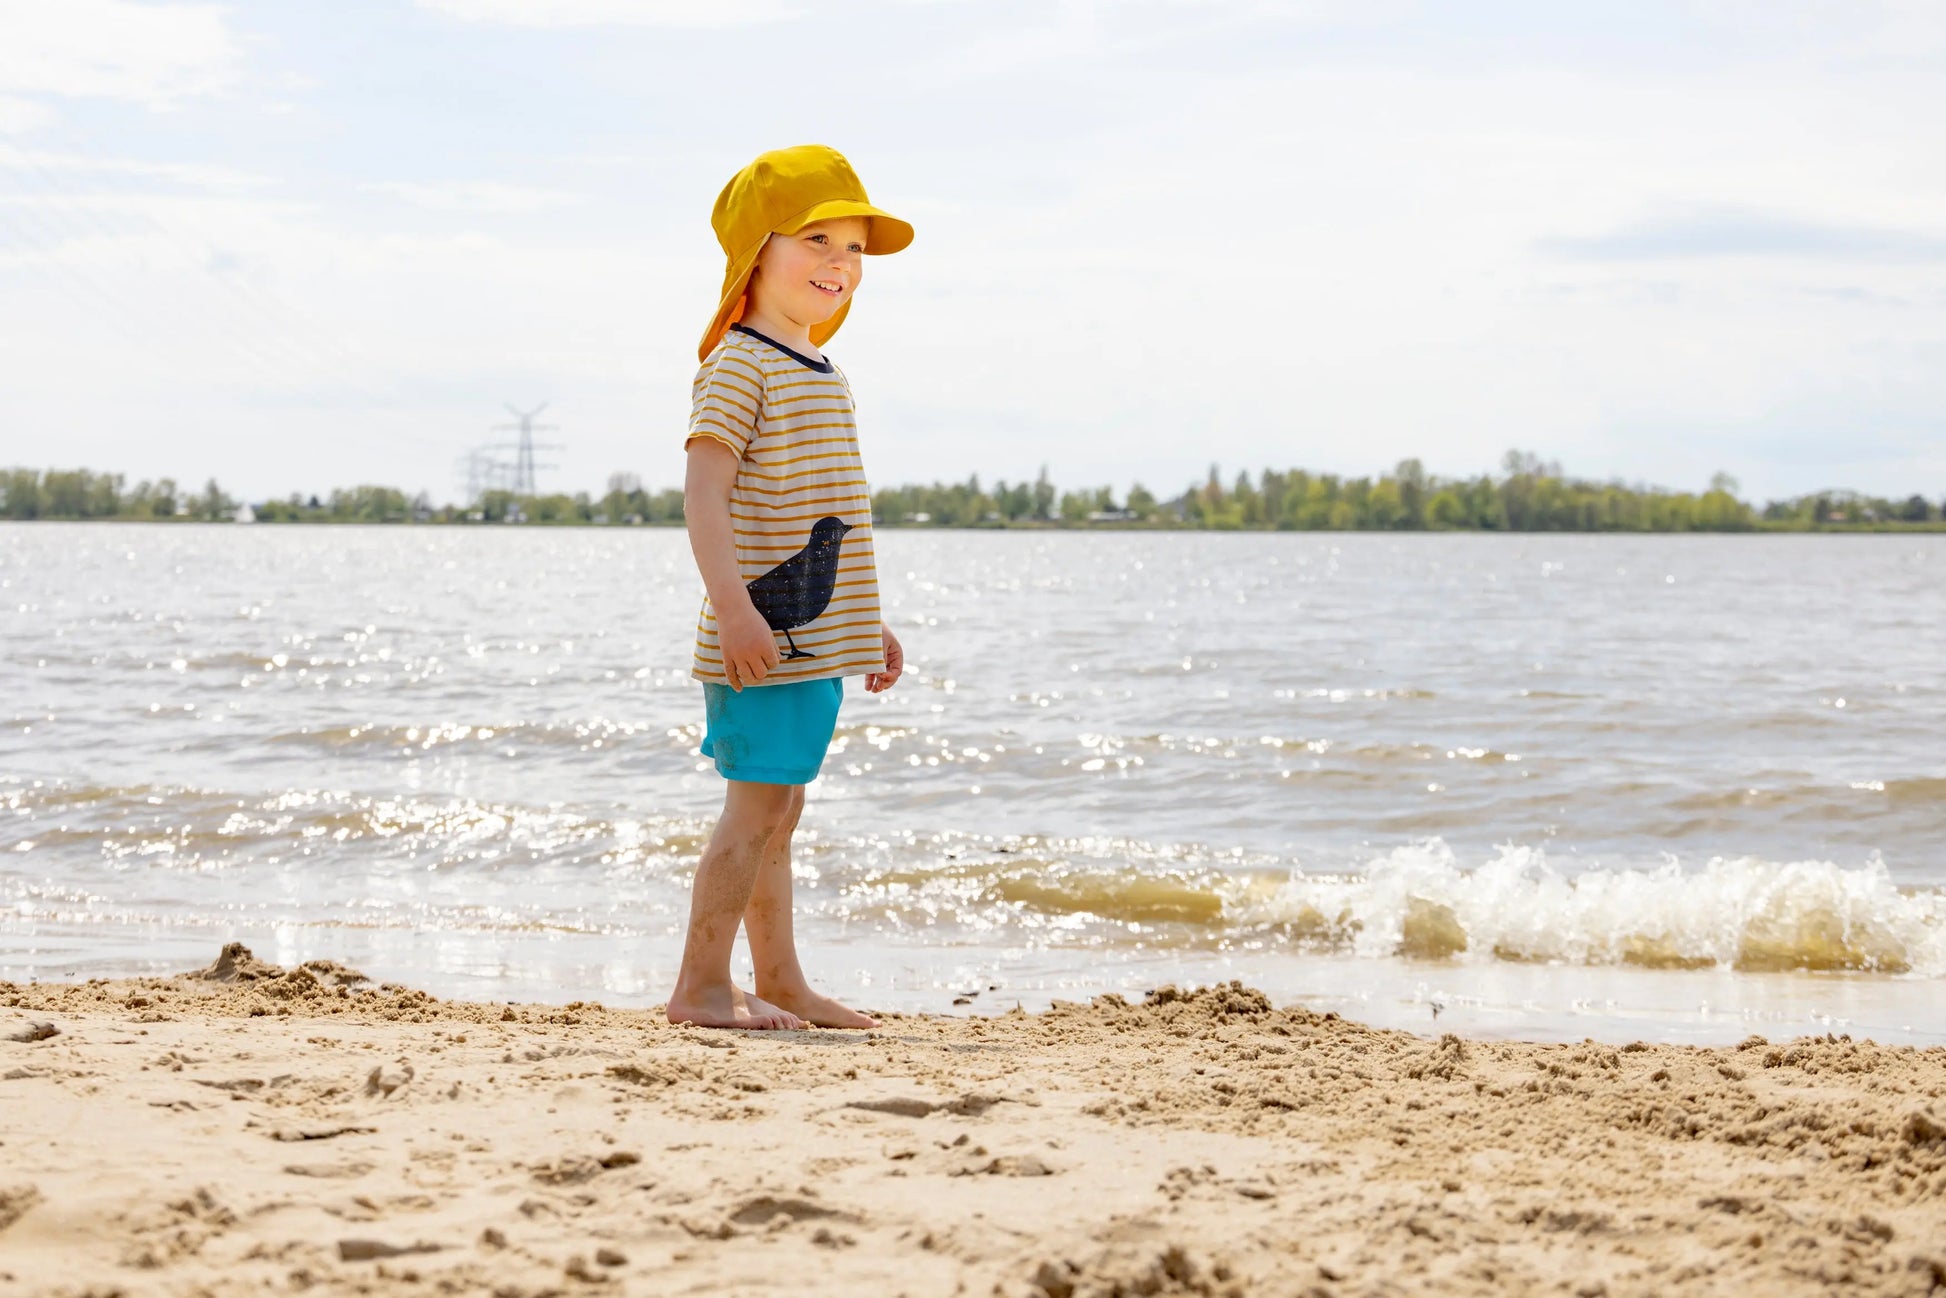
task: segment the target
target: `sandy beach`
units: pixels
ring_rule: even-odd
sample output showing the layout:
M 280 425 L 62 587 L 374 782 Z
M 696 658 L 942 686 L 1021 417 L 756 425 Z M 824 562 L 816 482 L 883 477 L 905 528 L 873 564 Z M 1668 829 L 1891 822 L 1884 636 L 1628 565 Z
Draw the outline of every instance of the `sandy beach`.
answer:
M 1946 1050 L 1885 1047 L 1839 1037 L 1708 1047 L 1505 1044 L 1380 1030 L 1300 1009 L 1281 1009 L 1242 985 L 1107 998 L 1033 1014 L 974 1003 L 972 1017 L 887 1015 L 879 1031 L 746 1034 L 672 1027 L 651 1010 L 445 1002 L 323 962 L 284 971 L 232 946 L 202 976 L 0 986 L 0 1292 L 28 1295 L 487 1293 L 1108 1295 L 1113 1294 L 1924 1294 L 1946 1291 Z

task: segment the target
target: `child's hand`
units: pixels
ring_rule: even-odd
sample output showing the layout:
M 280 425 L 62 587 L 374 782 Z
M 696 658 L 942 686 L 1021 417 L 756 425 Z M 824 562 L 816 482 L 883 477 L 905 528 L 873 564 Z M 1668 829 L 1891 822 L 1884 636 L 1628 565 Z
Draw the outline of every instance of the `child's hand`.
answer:
M 717 628 L 725 673 L 732 688 L 738 692 L 746 685 L 761 682 L 767 673 L 782 660 L 774 635 L 766 621 L 746 597 L 739 607 L 717 610 Z
M 903 672 L 903 653 L 900 643 L 889 627 L 882 623 L 882 634 L 886 671 L 867 674 L 866 685 L 867 692 L 881 692 L 890 688 Z

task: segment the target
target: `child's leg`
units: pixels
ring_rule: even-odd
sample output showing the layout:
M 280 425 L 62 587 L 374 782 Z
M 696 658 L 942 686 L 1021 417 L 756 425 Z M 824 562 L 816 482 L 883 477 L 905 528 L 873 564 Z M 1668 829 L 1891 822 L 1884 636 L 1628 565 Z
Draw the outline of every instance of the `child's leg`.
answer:
M 793 786 L 731 780 L 727 782 L 724 809 L 699 862 L 692 890 L 692 904 L 681 969 L 666 1011 L 668 1020 L 710 1026 L 752 1028 L 793 1028 L 804 1026 L 796 1015 L 733 986 L 729 967 L 736 933 L 769 846 L 784 824 L 794 819 L 792 795 L 802 790 Z
M 767 845 L 742 920 L 753 958 L 756 994 L 765 1001 L 821 1027 L 869 1028 L 878 1026 L 877 1020 L 812 991 L 802 970 L 794 944 L 791 864 L 791 840 L 804 806 L 804 786 L 788 786 L 794 796 L 789 800 L 787 813 Z

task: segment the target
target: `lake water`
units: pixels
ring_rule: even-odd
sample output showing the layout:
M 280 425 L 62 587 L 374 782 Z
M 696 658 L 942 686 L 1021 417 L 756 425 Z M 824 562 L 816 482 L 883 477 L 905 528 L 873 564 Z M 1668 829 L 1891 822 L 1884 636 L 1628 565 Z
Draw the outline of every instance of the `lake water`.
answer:
M 880 697 L 853 678 L 795 858 L 804 963 L 821 986 L 869 1007 L 977 1012 L 1227 977 L 1372 1022 L 1492 1035 L 1703 1040 L 1830 1031 L 1946 1043 L 1946 537 L 1675 537 L 886 531 L 878 540 L 886 613 L 909 655 L 905 679 Z M 681 531 L 48 524 L 0 524 L 0 979 L 64 979 L 195 967 L 233 938 L 280 962 L 325 956 L 448 996 L 655 1004 L 673 984 L 695 855 L 721 801 L 721 780 L 700 756 L 701 688 L 686 675 L 699 584 Z

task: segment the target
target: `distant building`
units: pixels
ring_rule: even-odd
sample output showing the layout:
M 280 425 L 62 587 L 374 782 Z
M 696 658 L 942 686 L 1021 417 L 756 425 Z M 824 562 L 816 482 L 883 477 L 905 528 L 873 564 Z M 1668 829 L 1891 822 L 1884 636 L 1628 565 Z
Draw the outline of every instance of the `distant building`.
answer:
M 233 513 L 232 521 L 239 523 L 255 523 L 257 519 L 256 512 L 250 504 L 246 502 L 238 505 Z

